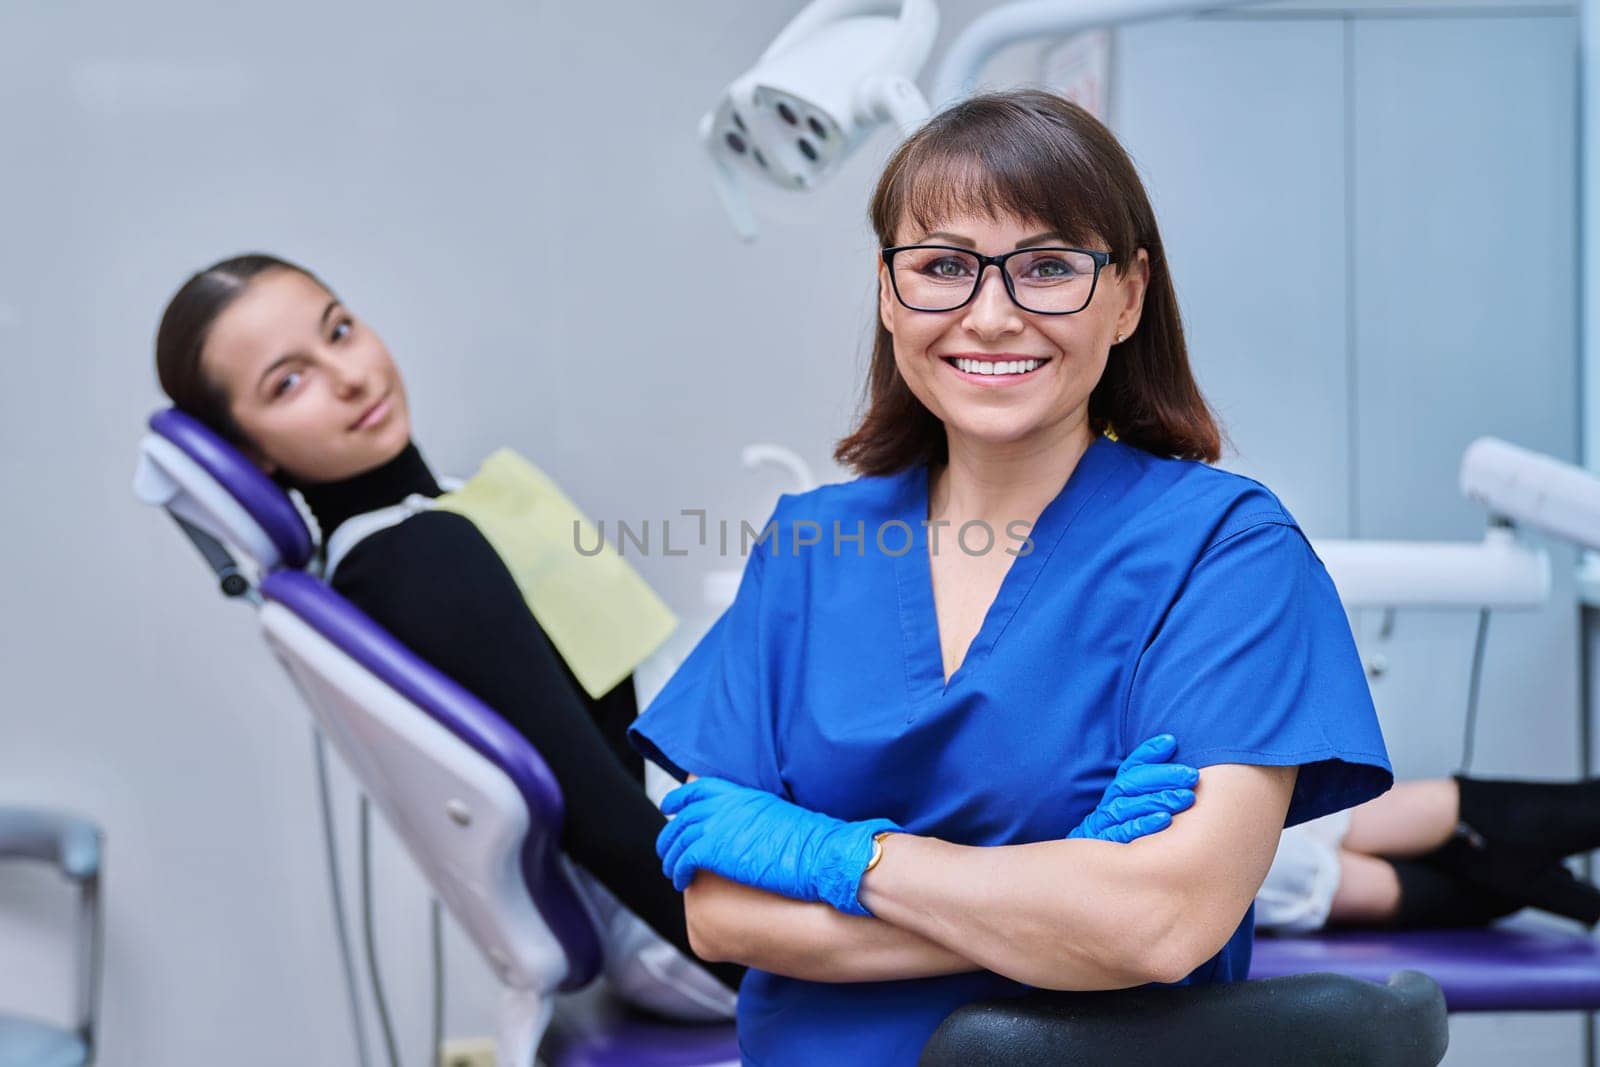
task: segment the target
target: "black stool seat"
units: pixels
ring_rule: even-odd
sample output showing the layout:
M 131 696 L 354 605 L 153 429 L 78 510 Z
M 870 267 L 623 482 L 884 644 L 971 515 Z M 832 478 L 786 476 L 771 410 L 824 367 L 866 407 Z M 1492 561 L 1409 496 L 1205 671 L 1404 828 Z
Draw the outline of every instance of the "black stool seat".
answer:
M 975 1067 L 986 1063 L 1014 1067 L 1104 1067 L 1116 1064 L 1160 1064 L 1164 1067 L 1237 1067 L 1250 1064 L 1295 1065 L 1370 1065 L 1374 1067 L 1437 1067 L 1448 1045 L 1446 1007 L 1439 985 L 1419 971 L 1401 971 L 1383 985 L 1339 975 L 1320 973 L 1197 987 L 1154 987 L 1099 993 L 1037 993 L 1023 998 L 977 1002 L 952 1013 L 929 1040 L 919 1061 L 922 1067 Z

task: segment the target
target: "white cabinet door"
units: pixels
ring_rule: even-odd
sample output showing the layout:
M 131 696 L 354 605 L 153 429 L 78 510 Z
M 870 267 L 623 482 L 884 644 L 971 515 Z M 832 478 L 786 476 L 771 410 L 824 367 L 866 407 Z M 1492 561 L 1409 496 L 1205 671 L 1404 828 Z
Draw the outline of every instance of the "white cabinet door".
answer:
M 1481 535 L 1485 516 L 1458 493 L 1456 478 L 1461 451 L 1475 436 L 1493 434 L 1563 458 L 1577 458 L 1575 21 L 1559 17 L 1360 19 L 1351 23 L 1353 220 L 1352 301 L 1356 394 L 1356 529 L 1365 537 L 1471 538 Z M 1578 643 L 1570 549 L 1555 545 L 1556 597 L 1546 611 L 1497 615 L 1491 622 L 1474 767 L 1485 772 L 1563 775 L 1577 771 Z M 1373 685 L 1397 765 L 1412 776 L 1452 770 L 1460 749 L 1474 619 L 1440 614 L 1401 618 L 1384 652 L 1394 669 Z M 1368 652 L 1380 647 L 1365 625 Z

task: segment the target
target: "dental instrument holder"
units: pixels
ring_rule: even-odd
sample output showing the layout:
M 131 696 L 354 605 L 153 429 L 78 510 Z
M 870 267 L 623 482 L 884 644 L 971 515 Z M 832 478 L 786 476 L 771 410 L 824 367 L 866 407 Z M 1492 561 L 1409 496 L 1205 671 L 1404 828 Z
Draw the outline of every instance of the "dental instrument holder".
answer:
M 1511 525 L 1492 514 L 1482 542 L 1448 542 L 1312 539 L 1312 547 L 1328 571 L 1347 610 L 1371 608 L 1417 608 L 1481 610 L 1534 609 L 1548 602 L 1552 579 L 1548 551 L 1519 543 Z
M 927 119 L 928 105 L 912 80 L 929 56 L 938 27 L 938 12 L 931 0 L 814 0 L 787 25 L 750 70 L 733 82 L 699 124 L 699 138 L 712 160 L 714 187 L 737 232 L 745 240 L 754 240 L 758 229 L 743 181 L 757 180 L 798 192 L 809 189 L 824 180 L 878 125 L 893 124 L 904 137 Z
M 754 470 L 764 465 L 775 466 L 787 473 L 795 484 L 791 492 L 804 493 L 816 487 L 817 482 L 809 466 L 799 454 L 785 446 L 769 443 L 751 443 L 741 451 L 741 465 L 748 470 Z M 702 599 L 704 606 L 713 609 L 720 614 L 733 601 L 743 574 L 743 566 L 709 573 L 702 578 Z
M 1463 454 L 1460 472 L 1460 487 L 1463 495 L 1486 509 L 1492 517 L 1533 528 L 1588 550 L 1600 549 L 1600 479 L 1588 470 L 1492 437 L 1482 437 L 1471 443 Z
M 1481 543 L 1315 539 L 1312 545 L 1333 579 L 1345 608 L 1459 608 L 1475 610 L 1536 609 L 1548 601 L 1553 583 L 1548 551 L 1523 544 L 1516 535 L 1522 526 L 1591 550 L 1600 548 L 1600 479 L 1584 469 L 1491 437 L 1475 439 L 1463 453 L 1458 481 L 1463 496 L 1486 509 L 1488 526 Z
M 1553 587 L 1549 551 L 1524 544 L 1517 537 L 1518 528 L 1528 528 L 1591 551 L 1600 548 L 1600 478 L 1580 467 L 1488 436 L 1473 441 L 1463 452 L 1458 483 L 1463 496 L 1485 509 L 1489 526 L 1481 543 L 1315 540 L 1312 545 L 1329 572 L 1347 609 L 1380 608 L 1389 613 L 1382 636 L 1392 630 L 1392 612 L 1399 608 L 1462 609 L 1482 611 L 1539 608 L 1548 601 Z M 1368 670 L 1381 673 L 1376 659 Z

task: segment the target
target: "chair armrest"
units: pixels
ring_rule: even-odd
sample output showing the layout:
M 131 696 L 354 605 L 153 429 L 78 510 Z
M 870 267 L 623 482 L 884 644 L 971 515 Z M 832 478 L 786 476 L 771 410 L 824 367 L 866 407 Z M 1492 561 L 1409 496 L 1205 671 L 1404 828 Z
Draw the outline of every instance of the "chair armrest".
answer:
M 85 819 L 63 813 L 21 808 L 0 808 L 0 859 L 14 858 L 29 859 L 52 863 L 67 877 L 80 882 L 97 874 L 101 864 L 101 832 L 95 824 Z

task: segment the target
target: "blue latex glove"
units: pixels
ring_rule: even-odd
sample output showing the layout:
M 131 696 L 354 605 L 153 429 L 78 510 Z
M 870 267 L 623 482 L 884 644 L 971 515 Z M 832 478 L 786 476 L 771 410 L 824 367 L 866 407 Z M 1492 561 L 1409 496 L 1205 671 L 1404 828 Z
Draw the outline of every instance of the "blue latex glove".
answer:
M 846 914 L 869 915 L 857 898 L 860 880 L 872 853 L 872 836 L 880 831 L 901 829 L 889 819 L 847 822 L 803 808 L 771 794 L 715 778 L 701 778 L 673 790 L 663 799 L 662 812 L 673 817 L 657 838 L 657 851 L 666 874 L 681 892 L 700 870 L 707 870 L 734 881 L 803 901 L 824 901 Z
M 1145 740 L 1123 761 L 1096 809 L 1068 834 L 1068 838 L 1084 838 L 1126 843 L 1169 827 L 1174 815 L 1192 806 L 1195 798 L 1193 790 L 1200 776 L 1195 768 L 1183 764 L 1168 762 L 1176 752 L 1177 742 L 1173 736 L 1164 734 Z

